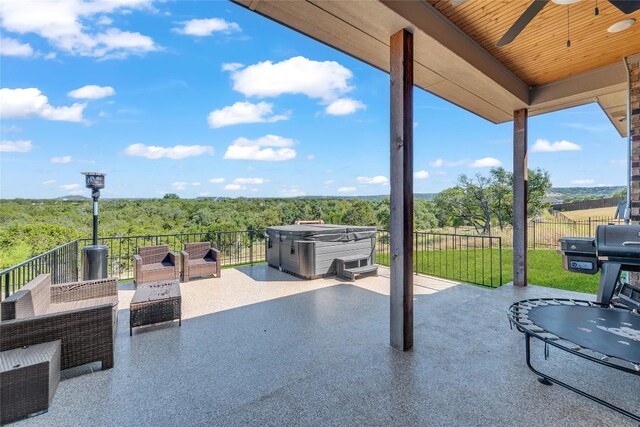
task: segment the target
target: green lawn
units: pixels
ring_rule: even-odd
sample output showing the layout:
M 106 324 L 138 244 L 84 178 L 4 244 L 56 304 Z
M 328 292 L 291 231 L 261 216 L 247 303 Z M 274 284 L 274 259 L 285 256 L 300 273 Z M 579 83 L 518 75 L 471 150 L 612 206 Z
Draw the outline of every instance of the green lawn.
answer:
M 498 249 L 476 249 L 475 253 L 471 247 L 468 252 L 463 250 L 421 251 L 414 253 L 414 268 L 420 273 L 466 282 L 495 287 L 500 286 L 500 266 L 502 266 L 502 284 L 512 281 L 512 249 L 502 249 L 502 260 Z M 562 267 L 562 256 L 554 250 L 535 249 L 529 251 L 528 268 L 528 283 L 536 285 L 595 294 L 598 288 L 599 275 L 587 275 L 567 272 Z M 388 254 L 378 254 L 376 260 L 379 264 L 388 265 Z

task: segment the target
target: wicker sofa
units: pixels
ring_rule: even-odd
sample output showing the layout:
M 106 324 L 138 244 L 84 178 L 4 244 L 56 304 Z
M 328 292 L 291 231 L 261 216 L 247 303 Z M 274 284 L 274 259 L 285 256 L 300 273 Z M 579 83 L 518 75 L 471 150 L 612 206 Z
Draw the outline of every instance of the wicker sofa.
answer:
M 102 369 L 108 369 L 114 366 L 114 348 L 118 298 L 116 279 L 105 279 L 52 285 L 50 274 L 40 274 L 21 289 L 8 297 L 0 305 L 0 352 L 29 345 L 33 345 L 57 340 L 61 340 L 61 370 L 97 361 L 102 362 Z
M 137 285 L 144 283 L 165 280 L 179 280 L 180 272 L 179 264 L 176 253 L 169 250 L 169 245 L 159 245 L 157 246 L 140 247 L 137 254 L 133 255 L 135 263 L 134 283 Z
M 206 242 L 199 242 L 197 243 L 186 243 L 185 248 L 181 253 L 182 257 L 183 275 L 183 281 L 187 282 L 193 277 L 199 276 L 200 277 L 214 275 L 219 278 L 221 275 L 221 265 L 220 250 L 211 247 L 210 243 Z

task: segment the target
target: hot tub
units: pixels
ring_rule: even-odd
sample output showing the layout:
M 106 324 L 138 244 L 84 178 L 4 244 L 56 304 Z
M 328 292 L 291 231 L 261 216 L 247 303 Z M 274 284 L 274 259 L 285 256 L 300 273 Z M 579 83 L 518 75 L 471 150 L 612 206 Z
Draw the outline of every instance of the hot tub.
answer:
M 301 278 L 312 279 L 336 274 L 336 258 L 360 256 L 367 259 L 367 264 L 371 265 L 375 264 L 375 249 L 376 227 L 321 224 L 305 224 L 268 227 L 266 231 L 267 243 L 266 255 L 269 266 L 276 268 Z

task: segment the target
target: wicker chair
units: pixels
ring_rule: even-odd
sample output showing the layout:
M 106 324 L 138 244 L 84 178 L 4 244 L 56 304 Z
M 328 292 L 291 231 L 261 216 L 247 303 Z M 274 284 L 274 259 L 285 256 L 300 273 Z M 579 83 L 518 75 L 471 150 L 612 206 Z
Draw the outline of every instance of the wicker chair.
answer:
M 110 369 L 114 364 L 115 325 L 117 320 L 118 291 L 116 279 L 107 279 L 52 285 L 50 274 L 41 274 L 0 303 L 0 351 L 6 351 L 25 346 L 38 344 L 57 340 L 61 340 L 61 370 L 97 361 L 102 362 L 102 369 Z
M 186 243 L 185 248 L 181 253 L 182 257 L 183 273 L 183 282 L 189 281 L 191 277 L 200 276 L 200 277 L 212 275 L 216 277 L 221 277 L 220 250 L 211 247 L 210 243 L 206 242 L 201 242 L 197 243 Z
M 138 254 L 134 255 L 135 265 L 135 271 L 134 282 L 136 286 L 145 283 L 163 280 L 175 280 L 179 279 L 180 271 L 176 253 L 170 251 L 168 245 L 158 245 L 160 246 L 139 247 Z

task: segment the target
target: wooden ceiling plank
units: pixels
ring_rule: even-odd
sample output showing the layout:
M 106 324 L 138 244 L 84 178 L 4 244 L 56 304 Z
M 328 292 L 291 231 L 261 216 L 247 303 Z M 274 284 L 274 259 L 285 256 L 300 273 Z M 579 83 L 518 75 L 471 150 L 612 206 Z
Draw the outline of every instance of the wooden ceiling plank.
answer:
M 431 4 L 496 58 L 526 82 L 532 85 L 546 83 L 608 64 L 630 54 L 640 51 L 640 24 L 622 33 L 610 34 L 605 31 L 611 24 L 625 18 L 635 17 L 640 22 L 640 10 L 630 16 L 621 14 L 617 9 L 605 1 L 599 3 L 600 12 L 599 16 L 594 16 L 592 2 L 583 2 L 569 6 L 572 45 L 569 57 L 561 50 L 566 48 L 566 17 L 567 7 L 549 3 L 512 43 L 502 48 L 496 48 L 495 43 L 526 8 L 530 2 L 523 1 L 499 2 L 488 0 L 469 1 L 475 6 L 463 7 L 468 3 L 455 7 L 447 2 L 430 0 Z M 572 62 L 570 67 L 564 66 L 568 58 Z M 546 72 L 537 72 L 542 68 Z M 598 51 L 605 52 L 601 56 Z

